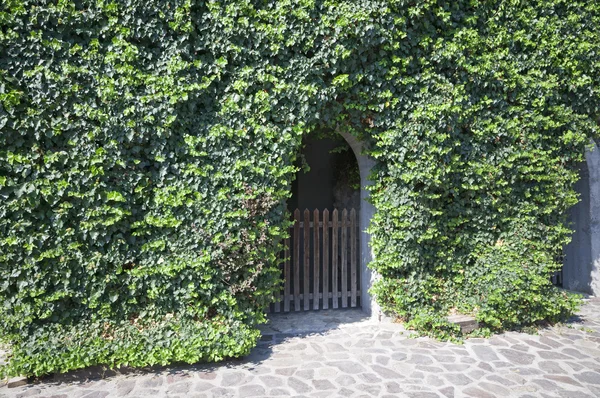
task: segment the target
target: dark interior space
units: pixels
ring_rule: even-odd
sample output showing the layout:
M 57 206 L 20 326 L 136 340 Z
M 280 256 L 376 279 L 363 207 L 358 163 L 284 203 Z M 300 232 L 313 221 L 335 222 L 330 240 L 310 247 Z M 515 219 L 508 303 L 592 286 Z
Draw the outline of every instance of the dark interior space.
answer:
M 359 212 L 360 202 L 360 179 L 357 161 L 349 146 L 342 137 L 333 138 L 329 137 L 323 138 L 317 134 L 307 138 L 304 143 L 301 155 L 297 165 L 300 169 L 292 185 L 292 196 L 288 202 L 288 208 L 292 213 L 297 207 L 302 212 L 306 209 L 312 211 L 316 209 L 333 211 L 334 207 L 340 210 L 354 208 Z

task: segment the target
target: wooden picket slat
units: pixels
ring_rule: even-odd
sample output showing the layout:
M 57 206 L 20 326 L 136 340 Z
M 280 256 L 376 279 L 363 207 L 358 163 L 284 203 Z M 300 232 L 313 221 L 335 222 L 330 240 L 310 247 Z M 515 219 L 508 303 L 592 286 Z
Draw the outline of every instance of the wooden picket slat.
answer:
M 318 311 L 319 307 L 319 301 L 318 296 L 320 288 L 320 273 L 319 242 L 319 228 L 314 226 L 313 231 L 313 271 L 314 269 L 313 278 L 313 309 Z M 319 210 L 315 209 L 313 213 L 313 219 L 315 224 L 318 225 L 319 217 Z
M 341 300 L 341 304 L 342 308 L 347 308 L 348 304 L 348 298 L 347 294 L 348 290 L 348 278 L 347 274 L 348 270 L 347 257 L 347 210 L 343 209 L 342 213 L 341 228 L 341 294 L 342 292 Z
M 356 264 L 357 260 L 356 251 L 357 247 L 356 226 L 356 212 L 354 208 L 350 212 L 350 232 L 351 264 L 351 268 L 350 272 L 351 276 L 351 307 L 356 307 L 357 303 L 357 268 Z
M 291 277 L 290 268 L 290 261 L 289 238 L 286 238 L 284 242 L 285 247 L 284 252 L 285 257 L 284 264 L 284 275 L 285 279 L 284 286 L 284 312 L 290 312 L 290 281 Z
M 323 296 L 322 309 L 329 309 L 329 296 L 328 298 L 329 290 L 329 232 L 329 212 L 326 208 L 323 212 L 323 229 L 322 233 L 323 237 L 323 256 L 322 260 L 323 264 L 323 277 L 322 292 Z
M 303 275 L 304 283 L 304 288 L 303 292 L 304 296 L 304 310 L 310 310 L 310 300 L 309 295 L 310 291 L 310 277 L 309 279 L 310 271 L 310 228 L 305 226 L 308 226 L 310 222 L 310 213 L 308 209 L 305 209 L 304 214 L 304 220 L 305 224 L 304 231 L 304 271 Z
M 275 297 L 274 310 L 275 313 L 279 313 L 281 310 L 281 288 L 282 288 L 281 284 L 277 284 L 277 289 L 275 293 Z M 283 252 L 281 253 L 280 254 L 280 261 L 279 267 L 281 270 L 283 266 L 285 253 Z
M 297 208 L 294 213 L 295 224 L 294 225 L 294 261 L 292 266 L 294 270 L 294 307 L 295 311 L 300 311 L 300 244 L 299 240 L 300 236 L 300 212 Z
M 338 210 L 334 208 L 332 215 L 332 291 L 334 294 L 338 292 Z M 338 307 L 338 299 L 334 295 L 332 302 L 332 308 L 337 309 Z

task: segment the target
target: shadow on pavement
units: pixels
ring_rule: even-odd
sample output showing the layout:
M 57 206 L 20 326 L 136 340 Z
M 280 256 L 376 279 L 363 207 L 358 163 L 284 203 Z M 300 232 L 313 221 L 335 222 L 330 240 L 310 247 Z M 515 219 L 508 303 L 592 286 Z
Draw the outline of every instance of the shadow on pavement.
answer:
M 255 347 L 247 357 L 236 359 L 231 359 L 216 363 L 180 364 L 173 364 L 166 366 L 155 366 L 143 368 L 135 368 L 123 367 L 116 369 L 108 369 L 102 366 L 93 366 L 60 374 L 56 374 L 30 379 L 30 384 L 23 391 L 36 387 L 56 385 L 65 383 L 70 384 L 84 385 L 88 383 L 96 383 L 100 380 L 109 380 L 117 376 L 128 378 L 136 376 L 165 376 L 182 377 L 191 372 L 199 374 L 201 378 L 212 379 L 218 367 L 236 367 L 242 365 L 250 370 L 264 361 L 270 358 L 273 352 L 273 347 L 292 338 L 302 337 L 314 335 L 323 335 L 331 331 L 358 323 L 369 322 L 370 318 L 359 309 L 343 309 L 270 314 L 268 324 L 258 326 L 262 336 Z M 148 387 L 152 387 L 150 378 Z

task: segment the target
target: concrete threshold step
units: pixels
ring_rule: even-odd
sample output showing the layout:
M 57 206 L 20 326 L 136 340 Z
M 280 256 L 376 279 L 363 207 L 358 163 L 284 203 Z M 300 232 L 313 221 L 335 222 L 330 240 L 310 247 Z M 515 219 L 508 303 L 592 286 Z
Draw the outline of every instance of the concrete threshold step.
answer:
M 479 327 L 478 322 L 473 316 L 461 314 L 455 314 L 447 317 L 448 321 L 459 326 L 463 334 L 469 333 L 475 330 Z

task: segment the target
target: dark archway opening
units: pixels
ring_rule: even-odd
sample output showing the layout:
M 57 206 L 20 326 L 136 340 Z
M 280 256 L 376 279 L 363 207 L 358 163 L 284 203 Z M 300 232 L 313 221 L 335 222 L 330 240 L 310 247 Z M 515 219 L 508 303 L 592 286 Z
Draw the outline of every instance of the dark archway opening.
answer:
M 293 223 L 289 240 L 285 242 L 286 252 L 282 256 L 287 259 L 282 265 L 282 277 L 284 284 L 282 296 L 273 306 L 273 312 L 284 312 L 361 307 L 361 268 L 359 218 L 361 202 L 361 179 L 357 159 L 352 149 L 341 135 L 314 134 L 305 139 L 297 164 L 299 170 L 291 187 L 292 195 L 287 204 Z
M 292 214 L 295 209 L 307 209 L 311 210 L 315 209 L 332 211 L 336 208 L 340 211 L 345 208 L 349 210 L 353 208 L 358 212 L 360 208 L 360 175 L 357 160 L 348 143 L 339 135 L 335 136 L 331 135 L 325 136 L 315 134 L 304 139 L 302 150 L 297 165 L 300 169 L 291 185 L 292 196 L 288 201 L 288 208 Z

